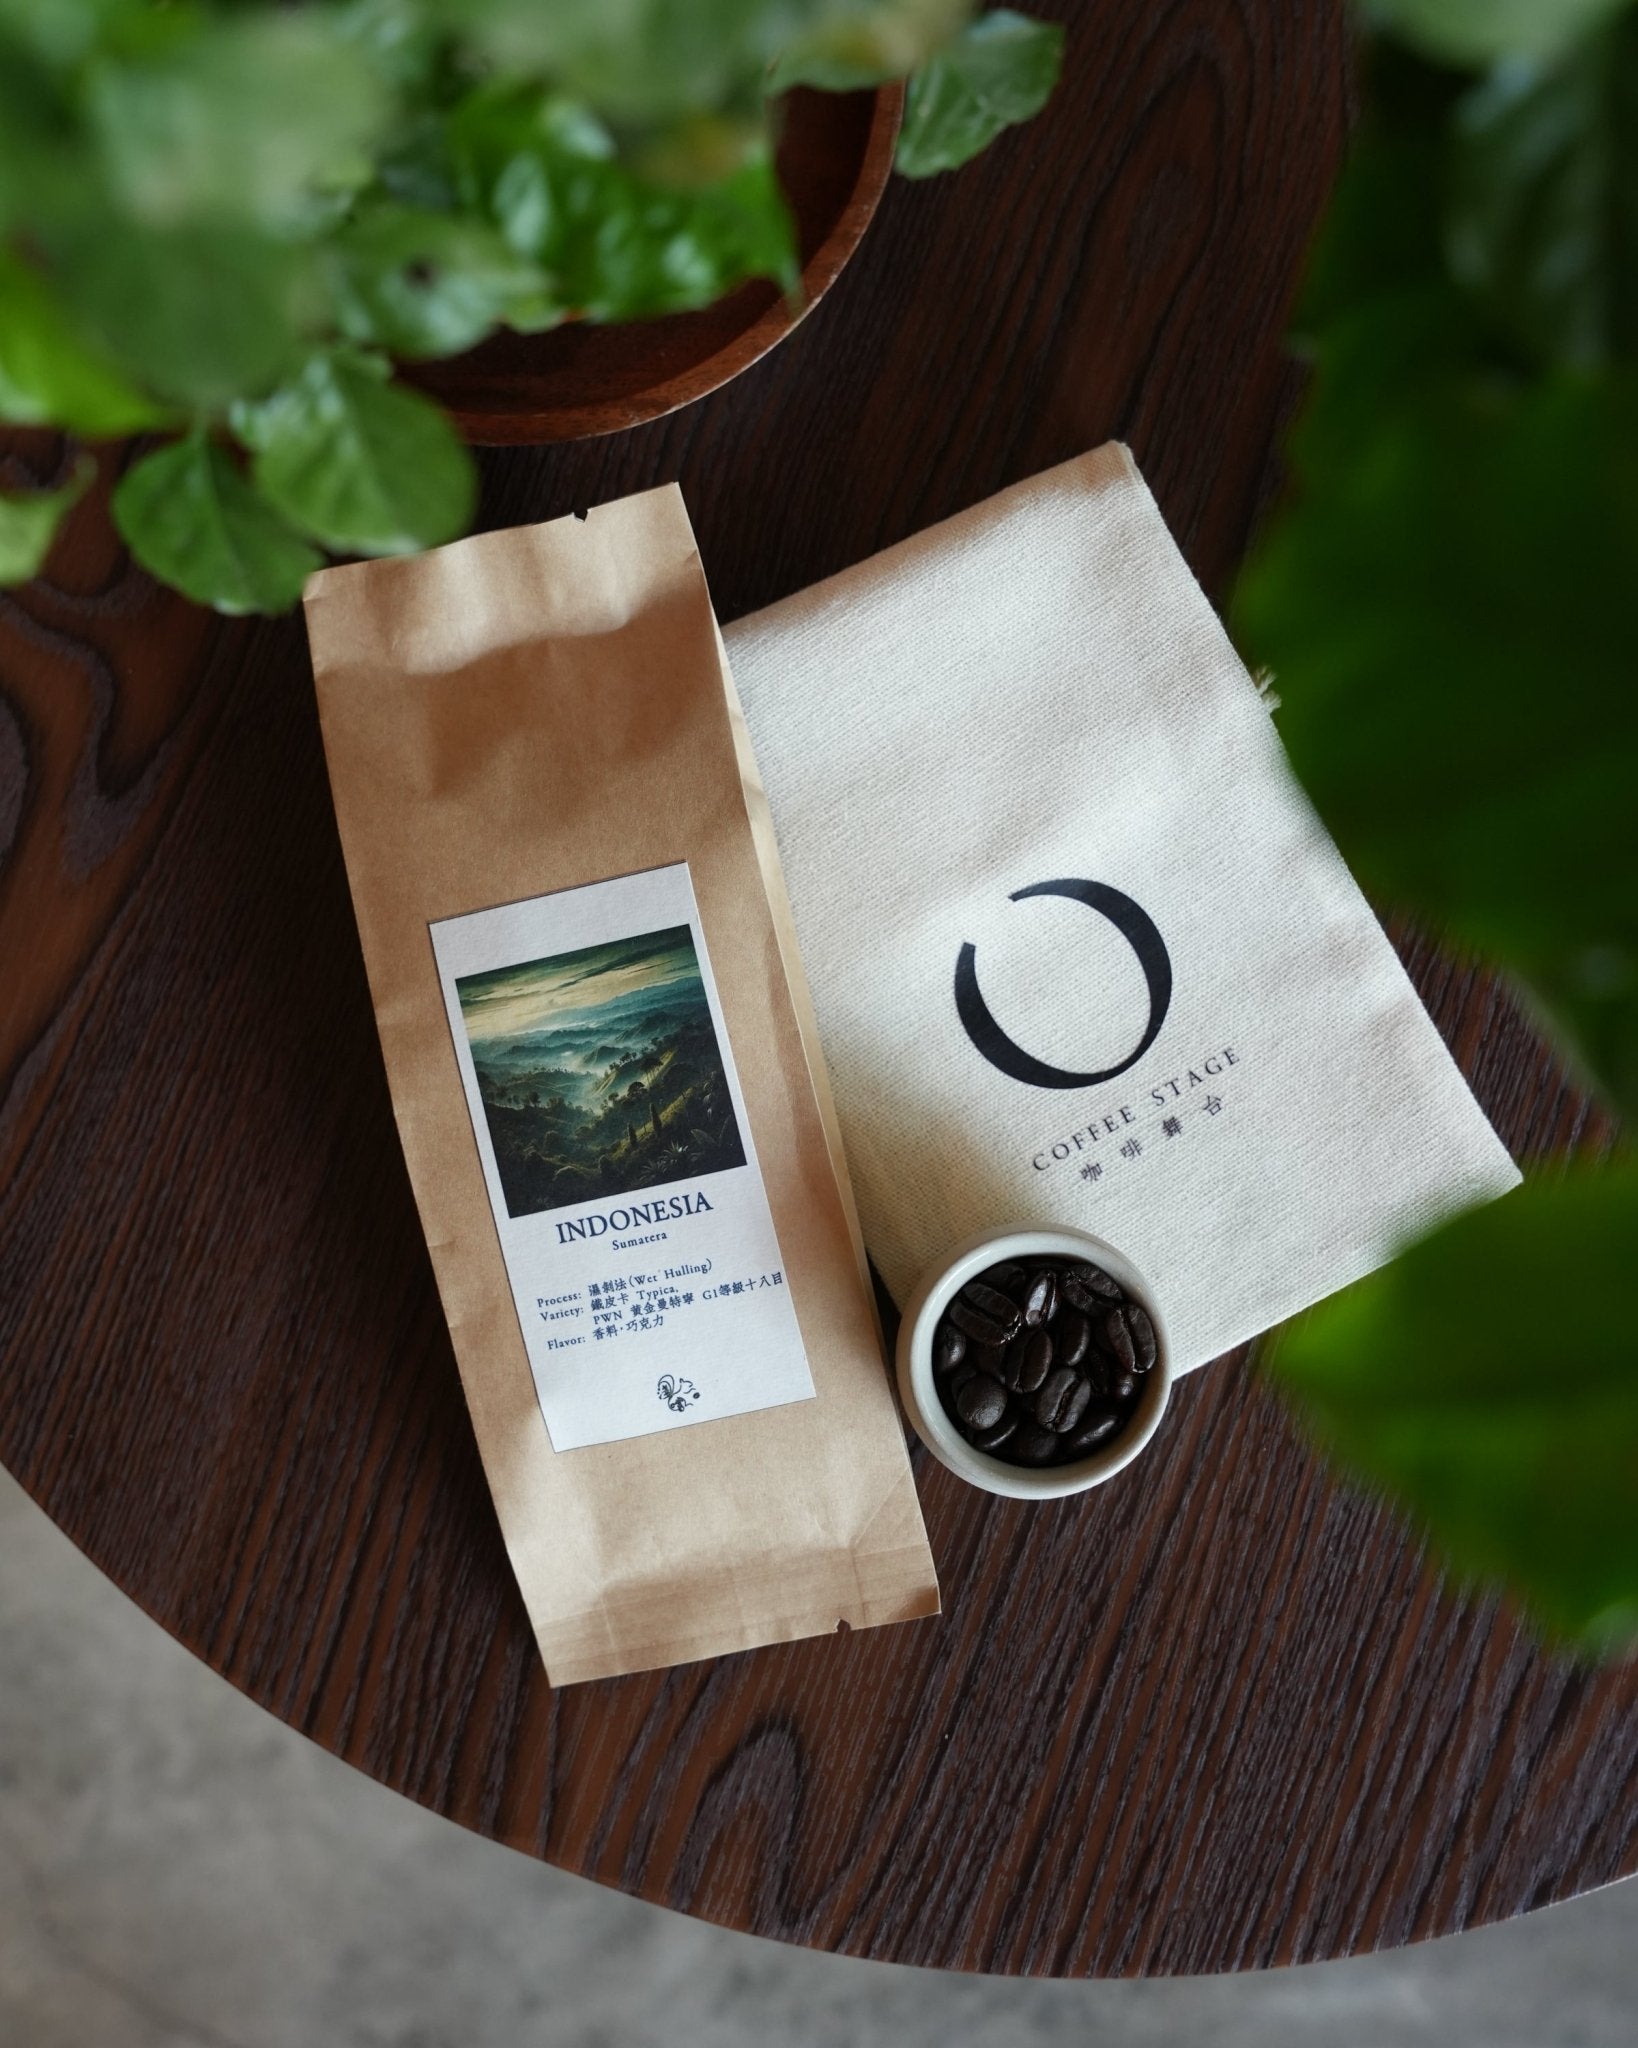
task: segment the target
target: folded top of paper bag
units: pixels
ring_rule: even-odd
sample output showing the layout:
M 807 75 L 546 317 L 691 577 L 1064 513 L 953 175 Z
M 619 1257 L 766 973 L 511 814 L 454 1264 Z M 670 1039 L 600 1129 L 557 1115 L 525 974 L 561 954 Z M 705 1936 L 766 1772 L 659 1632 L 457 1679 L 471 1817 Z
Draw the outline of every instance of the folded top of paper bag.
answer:
M 1116 1242 L 1147 1276 L 1165 1308 L 1180 1369 L 1191 1369 L 1369 1270 L 1443 1215 L 1505 1191 L 1519 1178 L 1432 1026 L 1381 929 L 1291 773 L 1264 704 L 1178 551 L 1127 450 L 1111 445 L 1036 478 L 727 630 L 727 644 L 770 801 L 870 1247 L 896 1296 L 960 1236 L 1016 1219 L 1070 1222 Z

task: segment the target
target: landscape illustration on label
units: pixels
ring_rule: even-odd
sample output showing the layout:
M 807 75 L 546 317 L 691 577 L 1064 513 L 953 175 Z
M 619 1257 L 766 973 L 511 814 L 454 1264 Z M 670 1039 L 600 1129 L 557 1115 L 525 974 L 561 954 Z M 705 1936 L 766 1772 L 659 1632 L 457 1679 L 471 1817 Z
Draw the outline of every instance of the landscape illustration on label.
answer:
M 662 1184 L 741 1167 L 746 1157 L 692 932 L 682 925 L 458 978 L 455 985 L 502 1190 L 512 1218 L 623 1196 Z

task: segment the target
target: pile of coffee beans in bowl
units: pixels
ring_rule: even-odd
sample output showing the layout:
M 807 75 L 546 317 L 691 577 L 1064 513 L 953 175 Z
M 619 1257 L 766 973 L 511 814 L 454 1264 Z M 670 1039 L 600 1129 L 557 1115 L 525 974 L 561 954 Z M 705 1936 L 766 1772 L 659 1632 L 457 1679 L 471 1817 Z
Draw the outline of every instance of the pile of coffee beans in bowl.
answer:
M 1033 1468 L 1073 1463 L 1111 1444 L 1128 1425 L 1157 1356 L 1156 1334 L 1148 1312 L 1113 1277 L 1087 1259 L 1033 1259 L 995 1264 L 966 1283 L 948 1303 L 934 1330 L 932 1349 L 935 1380 L 944 1408 L 968 1443 L 1002 1462 Z

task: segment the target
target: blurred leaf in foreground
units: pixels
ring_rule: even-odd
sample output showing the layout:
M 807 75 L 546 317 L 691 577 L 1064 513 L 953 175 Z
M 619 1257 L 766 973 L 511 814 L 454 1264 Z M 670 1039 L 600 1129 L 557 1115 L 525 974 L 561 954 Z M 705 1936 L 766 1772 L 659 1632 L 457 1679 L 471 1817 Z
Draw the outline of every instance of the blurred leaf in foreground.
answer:
M 352 187 L 371 173 L 368 150 L 389 116 L 386 98 L 360 46 L 335 32 L 325 10 L 296 8 L 278 11 L 171 10 L 141 51 L 107 50 L 91 65 L 83 90 L 92 140 L 104 163 L 108 193 L 121 211 L 152 227 L 195 221 L 247 221 L 275 228 L 298 224 L 310 193 L 329 182 Z
M 1368 0 L 1367 13 L 1389 26 L 1433 58 L 1476 66 L 1509 56 L 1538 56 L 1565 47 L 1620 12 L 1629 0 Z
M 774 9 L 764 0 L 605 0 L 426 0 L 428 14 L 446 24 L 494 75 L 550 80 L 566 94 L 593 102 L 623 126 L 638 127 L 705 107 L 721 107 L 757 97 L 761 74 L 775 52 L 778 28 L 799 32 L 824 10 L 824 0 L 784 0 Z
M 128 381 L 117 366 L 82 337 L 41 276 L 18 258 L 0 249 L 0 419 L 22 425 L 53 424 L 93 438 L 117 436 L 165 422 L 165 411 Z
M 1589 366 L 1638 353 L 1638 12 L 1552 60 L 1503 64 L 1459 104 L 1455 116 L 1448 211 L 1448 245 L 1452 274 L 1480 297 L 1493 318 L 1539 360 Z
M 77 64 L 94 46 L 98 37 L 112 27 L 117 30 L 144 12 L 144 0 L 0 0 L 0 28 L 31 52 L 62 66 Z
M 431 0 L 421 0 L 431 17 L 446 24 L 470 53 L 495 72 L 549 80 L 567 95 L 588 101 L 627 132 L 708 109 L 754 108 L 766 92 L 802 82 L 840 91 L 903 76 L 947 41 L 973 11 L 973 0 L 686 0 Z
M 1330 434 L 1324 474 L 1305 463 L 1304 427 L 1294 437 L 1299 499 L 1253 557 L 1236 595 L 1237 626 L 1252 658 L 1273 668 L 1283 701 L 1278 724 L 1295 766 L 1368 891 L 1430 916 L 1520 973 L 1546 1002 L 1592 1069 L 1629 1108 L 1638 1106 L 1638 658 L 1630 618 L 1633 565 L 1638 558 L 1638 376 L 1551 382 L 1523 393 L 1443 383 L 1364 424 L 1346 461 Z
M 901 76 L 929 60 L 959 32 L 974 13 L 973 0 L 821 0 L 805 7 L 806 24 L 792 34 L 773 67 L 769 86 L 776 92 L 801 83 L 829 91 L 865 88 Z
M 1627 596 L 1638 551 L 1638 370 L 1530 373 L 1484 297 L 1451 279 L 1444 262 L 1439 189 L 1454 84 L 1391 52 L 1380 52 L 1372 124 L 1347 171 L 1308 281 L 1303 312 L 1315 371 L 1307 404 L 1288 445 L 1293 491 L 1241 575 L 1234 620 L 1249 658 L 1274 670 L 1282 700 L 1279 727 L 1295 767 L 1365 886 L 1382 900 L 1420 912 L 1511 967 L 1535 990 L 1592 1071 L 1630 1108 L 1638 1105 L 1638 667 Z
M 1000 8 L 982 15 L 912 76 L 895 161 L 898 171 L 916 179 L 961 166 L 982 151 L 1005 128 L 1031 119 L 1042 108 L 1058 80 L 1065 34 L 1061 27 Z
M 299 364 L 325 311 L 315 289 L 310 248 L 261 233 L 213 224 L 149 230 L 82 223 L 50 244 L 53 273 L 79 325 L 138 383 L 182 407 L 215 412 L 236 398 L 263 393 Z
M 1272 1349 L 1268 1370 L 1323 1445 L 1346 1468 L 1403 1506 L 1459 1579 L 1484 1586 L 1503 1584 L 1545 1632 L 1589 1655 L 1610 1655 L 1638 1638 L 1638 1225 L 1638 1169 L 1631 1164 L 1554 1183 L 1537 1182 L 1456 1221 L 1287 1329 Z

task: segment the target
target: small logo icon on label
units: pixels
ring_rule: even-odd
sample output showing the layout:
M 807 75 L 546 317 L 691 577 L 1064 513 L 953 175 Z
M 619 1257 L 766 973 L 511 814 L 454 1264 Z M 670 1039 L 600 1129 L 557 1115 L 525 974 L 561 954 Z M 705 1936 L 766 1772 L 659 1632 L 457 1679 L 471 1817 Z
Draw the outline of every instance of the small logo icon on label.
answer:
M 661 1377 L 657 1385 L 657 1397 L 676 1413 L 684 1413 L 690 1404 L 700 1399 L 700 1394 L 690 1380 L 667 1374 Z

